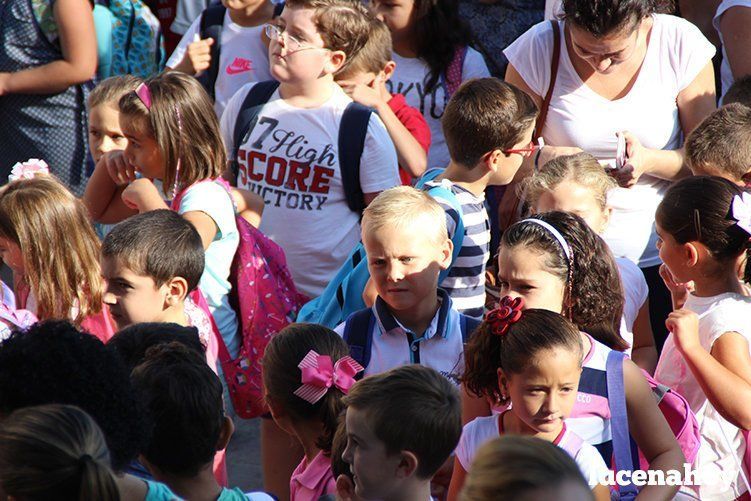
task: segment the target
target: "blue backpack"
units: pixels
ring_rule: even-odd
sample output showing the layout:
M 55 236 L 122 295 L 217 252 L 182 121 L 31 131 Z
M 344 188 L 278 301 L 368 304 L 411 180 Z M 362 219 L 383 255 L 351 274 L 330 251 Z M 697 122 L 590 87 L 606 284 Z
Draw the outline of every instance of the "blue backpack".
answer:
M 346 318 L 343 334 L 343 338 L 350 348 L 350 356 L 359 363 L 362 367 L 367 368 L 371 357 L 372 339 L 372 335 L 375 324 L 375 317 L 372 308 L 365 308 L 351 314 Z M 460 325 L 462 340 L 465 344 L 471 335 L 480 324 L 480 320 L 475 319 L 460 313 Z M 364 376 L 364 370 L 354 377 L 358 380 Z
M 301 309 L 297 318 L 298 322 L 318 323 L 333 329 L 347 319 L 352 314 L 366 307 L 362 295 L 370 276 L 367 264 L 367 256 L 363 244 L 359 243 L 351 252 L 343 264 L 326 287 L 321 295 L 305 304 Z M 449 203 L 456 215 L 455 221 L 456 227 L 452 240 L 453 245 L 452 264 L 456 261 L 463 244 L 464 234 L 464 228 L 461 205 L 452 191 L 442 186 L 436 186 L 427 190 L 428 194 L 435 198 L 441 198 Z M 417 188 L 423 188 L 425 183 L 434 179 L 441 173 L 443 169 L 430 169 L 420 180 L 417 184 Z M 439 284 L 448 274 L 450 268 L 442 271 L 439 277 Z
M 164 68 L 166 54 L 161 26 L 158 19 L 142 0 L 96 0 L 100 4 L 109 9 L 113 17 L 112 32 L 112 50 L 111 75 L 124 75 L 129 74 L 146 78 L 158 73 Z
M 340 171 L 348 207 L 359 215 L 365 207 L 364 196 L 360 183 L 360 162 L 371 114 L 373 110 L 358 103 L 350 102 L 344 111 L 340 124 L 338 140 L 338 148 Z M 234 141 L 234 154 L 231 166 L 233 177 L 237 179 L 239 168 L 237 161 L 239 148 L 250 136 L 258 121 L 260 111 L 269 100 L 279 86 L 279 82 L 271 80 L 257 83 L 250 89 L 242 104 L 236 121 L 233 135 Z

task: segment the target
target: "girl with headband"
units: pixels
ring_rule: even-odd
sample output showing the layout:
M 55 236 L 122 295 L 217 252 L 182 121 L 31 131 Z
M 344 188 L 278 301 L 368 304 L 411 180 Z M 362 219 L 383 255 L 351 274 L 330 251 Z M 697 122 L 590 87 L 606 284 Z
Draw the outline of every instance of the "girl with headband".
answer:
M 491 311 L 471 339 L 466 349 L 469 357 L 477 357 L 481 351 L 483 359 L 493 367 L 474 367 L 465 373 L 465 381 L 475 391 L 495 395 L 501 404 L 513 404 L 500 414 L 477 418 L 465 425 L 456 453 L 450 492 L 453 499 L 458 494 L 479 448 L 491 439 L 508 434 L 532 436 L 551 442 L 568 452 L 576 461 L 597 500 L 610 500 L 609 488 L 599 483 L 607 473 L 607 468 L 598 451 L 568 428 L 565 423 L 575 404 L 582 368 L 582 343 L 578 329 L 561 315 L 544 309 L 530 309 L 523 312 L 524 300 L 520 297 L 512 298 L 506 295 L 497 308 Z M 493 373 L 495 377 L 484 377 Z
M 354 376 L 364 369 L 349 356 L 349 346 L 339 335 L 326 327 L 315 324 L 298 323 L 289 325 L 272 338 L 265 351 L 263 361 L 263 379 L 267 403 L 276 424 L 300 443 L 304 451 L 304 456 L 290 478 L 290 497 L 292 501 L 316 500 L 323 495 L 336 493 L 336 482 L 331 469 L 331 448 L 339 417 L 344 408 L 342 400 L 355 381 Z
M 524 299 L 525 308 L 543 309 L 562 314 L 578 328 L 582 344 L 583 370 L 574 407 L 566 424 L 584 440 L 597 448 L 607 465 L 611 465 L 613 453 L 607 385 L 606 361 L 611 350 L 623 351 L 628 346 L 618 334 L 623 305 L 623 294 L 616 264 L 604 241 L 593 232 L 582 218 L 565 212 L 548 212 L 523 220 L 509 228 L 502 236 L 498 265 L 501 294 Z M 650 388 L 636 365 L 627 359 L 623 366 L 625 397 L 631 435 L 653 470 L 681 470 L 684 459 L 681 450 L 668 424 L 656 404 Z M 492 407 L 501 407 L 497 394 L 470 377 L 480 377 L 485 381 L 496 379 L 497 361 L 489 356 L 487 349 L 465 353 L 466 364 L 463 403 L 463 421 L 467 424 L 473 417 L 490 415 Z M 667 500 L 678 488 L 669 486 L 645 486 L 643 492 L 655 490 Z

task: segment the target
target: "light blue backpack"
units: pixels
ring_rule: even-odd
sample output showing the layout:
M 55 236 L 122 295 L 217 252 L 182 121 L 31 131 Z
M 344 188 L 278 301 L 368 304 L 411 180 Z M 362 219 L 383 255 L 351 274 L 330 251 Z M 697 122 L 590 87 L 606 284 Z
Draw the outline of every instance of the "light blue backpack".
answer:
M 160 72 L 164 67 L 166 59 L 164 40 L 159 20 L 142 0 L 98 0 L 97 3 L 108 8 L 113 15 L 112 34 L 112 50 L 111 75 L 122 75 L 129 74 L 145 78 Z

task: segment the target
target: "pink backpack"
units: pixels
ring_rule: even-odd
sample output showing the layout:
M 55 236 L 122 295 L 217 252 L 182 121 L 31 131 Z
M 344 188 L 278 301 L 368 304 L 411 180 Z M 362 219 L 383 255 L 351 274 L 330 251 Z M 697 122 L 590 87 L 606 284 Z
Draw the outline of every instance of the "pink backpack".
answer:
M 247 419 L 257 417 L 267 412 L 262 385 L 261 362 L 267 345 L 271 337 L 293 321 L 305 299 L 296 289 L 286 263 L 286 258 L 281 248 L 239 215 L 236 220 L 239 236 L 239 244 L 230 269 L 230 302 L 238 317 L 239 333 L 242 341 L 238 358 L 232 359 L 221 335 L 217 335 L 219 360 L 236 413 L 239 417 Z M 178 209 L 184 191 L 173 200 L 172 209 Z M 216 179 L 217 183 L 221 184 L 229 193 L 229 185 L 222 179 Z

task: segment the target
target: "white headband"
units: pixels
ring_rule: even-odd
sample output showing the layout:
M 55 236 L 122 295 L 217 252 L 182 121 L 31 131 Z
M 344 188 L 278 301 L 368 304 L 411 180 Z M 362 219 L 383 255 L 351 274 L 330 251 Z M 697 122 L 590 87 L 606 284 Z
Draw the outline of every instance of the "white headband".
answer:
M 558 230 L 548 223 L 539 219 L 533 218 L 530 218 L 519 221 L 517 224 L 525 223 L 529 222 L 530 223 L 536 224 L 544 228 L 558 241 L 564 252 L 567 258 L 569 265 L 571 265 L 572 261 L 572 253 L 570 248 L 562 234 Z

